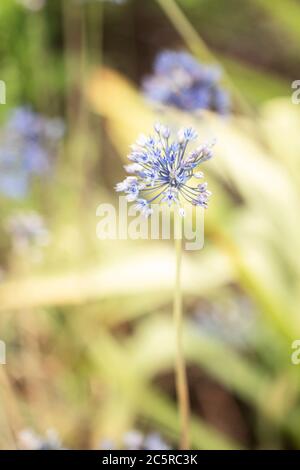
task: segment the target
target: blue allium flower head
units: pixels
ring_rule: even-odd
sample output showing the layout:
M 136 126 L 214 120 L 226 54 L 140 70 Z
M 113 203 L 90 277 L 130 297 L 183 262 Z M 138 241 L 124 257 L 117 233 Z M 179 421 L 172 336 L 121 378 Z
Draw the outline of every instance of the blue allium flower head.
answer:
M 228 93 L 222 89 L 219 83 L 221 76 L 221 69 L 215 66 L 205 65 L 201 64 L 189 54 L 185 52 L 170 51 L 166 50 L 157 55 L 155 62 L 153 75 L 145 78 L 143 82 L 143 89 L 145 94 L 149 99 L 162 104 L 176 107 L 182 110 L 189 111 L 195 111 L 204 109 L 208 109 L 223 114 L 228 114 L 230 106 L 230 101 Z
M 137 210 L 146 216 L 152 215 L 151 203 L 166 203 L 170 206 L 175 205 L 179 210 L 180 215 L 184 217 L 184 201 L 196 206 L 207 207 L 209 198 L 211 194 L 207 189 L 207 183 L 192 185 L 189 180 L 203 178 L 203 173 L 198 171 L 198 166 L 212 157 L 212 146 L 214 142 L 199 146 L 188 152 L 188 145 L 197 139 L 197 132 L 192 128 L 184 128 L 179 131 L 176 141 L 171 139 L 170 129 L 158 123 L 154 127 L 154 136 L 141 135 L 131 148 L 131 152 L 128 157 L 133 163 L 124 167 L 130 175 L 123 181 L 117 184 L 115 188 L 117 192 L 124 192 L 129 202 L 135 201 Z
M 36 113 L 25 107 L 21 107 L 13 110 L 10 115 L 8 121 L 0 131 L 0 192 L 10 198 L 20 198 L 25 196 L 27 192 L 31 176 L 45 174 L 50 170 L 51 164 L 51 156 L 56 153 L 58 144 L 64 133 L 64 126 L 62 120 L 57 118 L 47 118 Z

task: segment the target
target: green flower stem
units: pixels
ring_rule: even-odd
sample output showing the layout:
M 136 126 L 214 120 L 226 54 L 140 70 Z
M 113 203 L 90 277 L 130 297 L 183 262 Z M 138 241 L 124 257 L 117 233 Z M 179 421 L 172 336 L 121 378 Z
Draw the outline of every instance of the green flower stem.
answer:
M 189 420 L 190 412 L 189 397 L 187 381 L 186 367 L 185 363 L 182 337 L 183 331 L 182 293 L 181 288 L 181 271 L 182 249 L 182 239 L 175 239 L 176 261 L 176 273 L 174 293 L 174 308 L 173 310 L 176 336 L 176 357 L 175 361 L 176 377 L 176 385 L 177 397 L 179 405 L 180 423 L 180 449 L 189 450 Z

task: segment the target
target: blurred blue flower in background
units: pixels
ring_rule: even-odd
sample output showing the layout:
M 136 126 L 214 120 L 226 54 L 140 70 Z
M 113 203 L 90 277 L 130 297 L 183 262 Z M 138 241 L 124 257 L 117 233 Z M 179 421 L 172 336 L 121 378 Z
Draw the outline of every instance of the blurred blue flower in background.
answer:
M 95 3 L 104 2 L 113 3 L 119 5 L 120 5 L 126 2 L 128 0 L 74 0 L 75 2 L 83 4 L 86 3 Z
M 119 5 L 124 3 L 127 1 L 125 0 L 103 0 L 101 1 L 106 1 L 112 3 L 119 4 Z
M 249 299 L 242 294 L 237 293 L 235 298 L 228 298 L 222 301 L 206 302 L 202 302 L 196 308 L 193 318 L 193 328 L 197 327 L 197 330 L 201 333 L 212 337 L 220 341 L 228 344 L 233 348 L 240 350 L 248 350 L 253 342 L 253 338 L 257 337 L 256 324 L 257 314 L 254 307 Z
M 33 11 L 38 11 L 45 7 L 47 0 L 17 0 L 17 2 L 27 9 Z M 72 0 L 76 3 L 78 3 L 85 4 L 83 3 L 104 2 L 108 2 L 112 3 L 119 4 L 119 5 L 126 2 L 126 0 Z
M 169 446 L 160 435 L 158 432 L 153 432 L 146 434 L 134 429 L 125 433 L 122 437 L 121 448 L 128 450 L 170 450 Z M 65 450 L 61 441 L 56 431 L 52 429 L 48 429 L 45 436 L 40 436 L 30 429 L 24 429 L 19 433 L 18 438 L 22 450 Z M 109 439 L 104 439 L 100 444 L 100 450 L 115 450 L 116 448 L 115 443 Z
M 47 174 L 51 167 L 52 158 L 57 151 L 59 142 L 64 134 L 64 125 L 62 120 L 58 118 L 47 118 L 34 112 L 29 108 L 21 107 L 13 110 L 10 115 L 7 122 L 0 131 L 0 193 L 9 198 L 20 198 L 25 197 L 29 189 L 30 179 L 32 175 L 40 175 Z
M 150 432 L 149 434 L 145 434 L 138 430 L 133 429 L 128 431 L 122 436 L 121 445 L 122 449 L 131 450 L 170 450 L 169 446 L 160 435 L 159 433 L 155 432 Z M 100 450 L 115 450 L 116 448 L 115 443 L 108 439 L 104 439 L 100 444 Z
M 30 429 L 24 429 L 19 433 L 18 438 L 22 450 L 63 450 L 62 444 L 59 437 L 55 430 L 51 429 L 47 429 L 45 437 L 40 436 Z
M 17 0 L 18 4 L 19 3 L 26 8 L 33 11 L 38 11 L 42 9 L 45 5 L 46 4 L 46 0 Z
M 146 77 L 143 81 L 142 87 L 146 97 L 155 102 L 170 106 L 173 106 L 185 111 L 194 111 L 206 109 L 214 111 L 221 114 L 227 114 L 230 109 L 230 99 L 228 93 L 222 89 L 219 83 L 222 75 L 221 69 L 217 66 L 203 65 L 189 54 L 185 52 L 179 52 L 166 50 L 158 54 L 154 63 L 154 70 L 153 75 Z
M 39 247 L 46 246 L 49 242 L 50 237 L 43 218 L 36 212 L 31 211 L 29 212 L 18 212 L 8 217 L 5 221 L 5 226 L 7 231 L 11 236 L 14 247 L 20 251 L 32 247 Z

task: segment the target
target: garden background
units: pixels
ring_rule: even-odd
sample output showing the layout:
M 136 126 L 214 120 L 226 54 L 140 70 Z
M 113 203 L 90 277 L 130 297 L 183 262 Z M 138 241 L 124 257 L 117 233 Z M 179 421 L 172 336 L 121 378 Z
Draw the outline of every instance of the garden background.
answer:
M 202 251 L 184 252 L 183 281 L 185 321 L 185 346 L 192 411 L 191 446 L 198 449 L 228 449 L 251 448 L 300 449 L 300 365 L 292 364 L 293 342 L 300 338 L 300 217 L 300 105 L 292 104 L 292 82 L 300 78 L 300 4 L 299 0 L 128 0 L 123 2 L 66 0 L 0 0 L 0 79 L 6 83 L 6 103 L 0 106 L 0 339 L 6 343 L 6 365 L 0 365 L 0 449 L 34 447 L 45 439 L 68 448 L 130 447 L 143 435 L 174 448 L 178 446 L 179 425 L 173 372 L 174 334 L 171 316 L 174 262 L 172 241 L 128 240 L 98 240 L 96 209 L 101 202 L 119 203 L 114 187 L 123 177 L 129 147 L 140 132 L 149 133 L 155 120 L 194 125 L 202 139 L 217 137 L 213 159 L 204 168 L 213 195 L 205 217 L 205 245 Z M 218 64 L 223 70 L 222 85 L 230 95 L 231 111 L 226 117 L 205 110 L 201 117 L 169 107 L 162 112 L 146 100 L 141 90 L 142 79 L 151 73 L 156 54 L 166 49 L 187 51 L 203 64 Z M 43 128 L 43 142 L 29 147 L 22 145 L 35 126 Z M 27 150 L 30 172 L 19 166 Z M 35 112 L 33 120 L 23 118 L 24 106 Z M 13 167 L 6 158 L 11 152 L 16 159 Z

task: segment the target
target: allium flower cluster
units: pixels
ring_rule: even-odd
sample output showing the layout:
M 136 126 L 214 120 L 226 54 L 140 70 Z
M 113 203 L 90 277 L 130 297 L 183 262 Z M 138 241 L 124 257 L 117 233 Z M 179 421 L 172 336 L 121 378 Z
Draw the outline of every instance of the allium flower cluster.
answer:
M 203 65 L 188 53 L 167 50 L 158 54 L 155 61 L 153 75 L 145 78 L 143 82 L 143 89 L 145 94 L 149 99 L 162 104 L 175 107 L 185 111 L 194 111 L 206 109 L 214 111 L 221 114 L 225 114 L 229 113 L 230 101 L 228 93 L 222 89 L 219 83 L 221 76 L 221 72 L 220 68 L 215 66 Z
M 13 110 L 7 122 L 0 131 L 0 192 L 6 196 L 12 198 L 17 198 L 24 197 L 28 190 L 31 176 L 46 174 L 51 166 L 51 158 L 57 151 L 58 144 L 64 133 L 64 126 L 62 120 L 58 118 L 47 118 L 36 113 L 27 108 L 20 107 Z
M 128 157 L 133 163 L 125 166 L 126 171 L 132 175 L 116 185 L 116 192 L 125 192 L 128 202 L 135 201 L 135 208 L 146 216 L 152 215 L 153 209 L 150 204 L 166 203 L 170 206 L 176 205 L 181 216 L 185 216 L 183 204 L 185 201 L 193 205 L 206 208 L 211 194 L 207 189 L 207 183 L 202 182 L 193 186 L 190 182 L 191 178 L 202 179 L 204 175 L 197 168 L 212 157 L 212 143 L 199 146 L 188 152 L 188 145 L 197 138 L 197 132 L 192 128 L 184 128 L 179 131 L 176 141 L 171 139 L 170 129 L 158 123 L 154 127 L 155 134 L 149 136 L 141 135 L 135 144 L 131 146 L 132 151 Z

